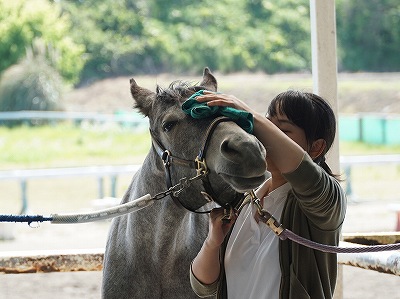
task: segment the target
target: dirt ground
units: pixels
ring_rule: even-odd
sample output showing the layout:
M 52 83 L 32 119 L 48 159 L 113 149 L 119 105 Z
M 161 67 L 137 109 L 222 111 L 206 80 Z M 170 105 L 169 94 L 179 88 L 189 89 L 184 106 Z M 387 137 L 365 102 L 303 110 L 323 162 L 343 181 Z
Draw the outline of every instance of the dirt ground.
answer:
M 400 89 L 398 83 L 400 79 L 400 73 L 355 73 L 351 74 L 341 73 L 338 76 L 338 87 L 337 108 L 340 113 L 400 113 Z M 279 74 L 271 75 L 259 73 L 255 74 L 243 73 L 225 75 L 219 73 L 215 73 L 218 83 L 218 91 L 236 96 L 258 111 L 265 113 L 269 102 L 277 94 L 289 89 L 298 89 L 306 91 L 312 91 L 312 74 Z M 130 77 L 119 77 L 102 80 L 87 86 L 67 92 L 64 97 L 65 110 L 70 111 L 85 111 L 107 113 L 113 113 L 120 110 L 132 111 L 133 102 L 130 94 L 129 83 Z M 192 83 L 198 83 L 201 78 L 201 73 L 195 76 L 162 74 L 155 76 L 138 76 L 132 75 L 140 86 L 155 91 L 156 85 L 166 88 L 174 80 L 182 80 Z
M 100 271 L 95 272 L 46 273 L 34 274 L 0 274 L 0 299 L 27 299 L 34 298 L 51 299 L 55 298 L 60 299 L 80 298 L 95 299 L 100 298 L 100 290 L 102 275 Z M 96 248 L 104 248 L 108 229 L 110 222 L 99 222 L 86 224 L 70 225 L 43 224 L 39 227 L 33 228 L 23 224 L 9 224 L 2 228 L 9 232 L 13 231 L 15 239 L 0 241 L 0 252 L 13 251 L 25 251 Z M 398 288 L 400 284 L 400 277 L 370 270 L 366 270 L 349 266 L 343 266 L 343 299 L 381 299 L 400 299 L 400 293 Z M 396 226 L 396 213 L 389 208 L 399 200 L 392 202 L 388 201 L 382 202 L 349 202 L 346 221 L 343 228 L 343 232 L 370 232 L 393 231 Z

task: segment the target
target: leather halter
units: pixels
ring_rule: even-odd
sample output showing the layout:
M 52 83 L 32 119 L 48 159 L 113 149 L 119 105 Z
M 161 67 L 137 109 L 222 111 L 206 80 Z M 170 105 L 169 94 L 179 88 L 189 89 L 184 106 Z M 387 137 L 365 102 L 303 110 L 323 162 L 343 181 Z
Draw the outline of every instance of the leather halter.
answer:
M 228 117 L 219 117 L 214 119 L 207 129 L 205 139 L 203 145 L 200 149 L 198 156 L 193 160 L 182 159 L 172 155 L 170 151 L 165 148 L 161 143 L 154 135 L 152 131 L 150 130 L 153 145 L 157 153 L 161 158 L 163 162 L 165 168 L 166 182 L 168 188 L 172 188 L 171 168 L 172 164 L 183 166 L 197 170 L 197 175 L 203 174 L 202 182 L 203 186 L 206 191 L 204 195 L 211 199 L 215 199 L 215 194 L 209 181 L 207 176 L 208 170 L 205 160 L 205 155 L 213 132 L 218 124 L 222 122 L 231 121 Z M 180 201 L 178 197 L 171 194 L 170 196 L 178 206 L 183 207 L 188 210 L 192 212 L 201 213 L 206 213 L 196 211 L 188 207 Z

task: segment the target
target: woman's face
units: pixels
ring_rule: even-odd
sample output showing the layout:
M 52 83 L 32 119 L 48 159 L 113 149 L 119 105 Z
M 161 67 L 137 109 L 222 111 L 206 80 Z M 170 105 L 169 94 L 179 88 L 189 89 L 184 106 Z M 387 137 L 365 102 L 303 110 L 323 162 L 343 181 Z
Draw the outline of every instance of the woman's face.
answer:
M 301 128 L 296 125 L 287 118 L 287 116 L 278 112 L 276 116 L 267 118 L 274 124 L 284 133 L 295 142 L 302 147 L 305 151 L 309 152 L 309 148 L 305 133 L 305 131 Z
M 284 133 L 295 142 L 299 145 L 306 151 L 308 151 L 307 141 L 304 130 L 299 127 L 292 122 L 283 114 L 278 113 L 276 116 L 272 117 L 268 116 L 267 118 L 275 125 Z M 268 149 L 267 152 L 266 160 L 267 164 L 267 170 L 273 173 L 279 172 L 272 160 L 268 156 Z

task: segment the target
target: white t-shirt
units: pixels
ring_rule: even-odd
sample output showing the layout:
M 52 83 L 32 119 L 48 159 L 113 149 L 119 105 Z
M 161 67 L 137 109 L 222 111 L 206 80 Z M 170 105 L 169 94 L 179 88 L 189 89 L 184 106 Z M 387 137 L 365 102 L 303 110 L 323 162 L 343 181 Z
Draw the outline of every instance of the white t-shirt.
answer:
M 255 299 L 264 298 L 278 299 L 279 295 L 281 272 L 279 261 L 279 238 L 265 223 L 256 221 L 255 216 L 258 213 L 254 204 L 247 204 L 240 213 L 233 229 L 227 245 L 224 263 L 226 272 L 228 299 L 237 299 L 250 298 Z M 263 208 L 273 215 L 279 222 L 283 208 L 287 198 L 287 194 L 291 187 L 288 182 L 268 194 L 264 199 Z

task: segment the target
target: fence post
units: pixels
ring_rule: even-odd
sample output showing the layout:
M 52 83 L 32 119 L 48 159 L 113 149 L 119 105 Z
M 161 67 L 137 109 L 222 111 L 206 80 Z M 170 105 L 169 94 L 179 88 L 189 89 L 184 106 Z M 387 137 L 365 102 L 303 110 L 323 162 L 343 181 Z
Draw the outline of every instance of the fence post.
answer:
M 26 179 L 22 179 L 20 182 L 21 192 L 21 199 L 22 205 L 21 209 L 20 214 L 26 214 L 28 210 L 28 206 L 27 191 L 27 181 Z
M 346 165 L 344 168 L 346 178 L 345 189 L 347 196 L 350 200 L 352 197 L 353 193 L 351 179 L 351 165 Z
M 98 198 L 104 198 L 104 177 L 100 176 L 98 178 Z
M 117 191 L 116 193 L 117 178 L 117 175 L 111 175 L 110 179 L 111 181 L 111 197 L 117 197 L 116 195 Z

